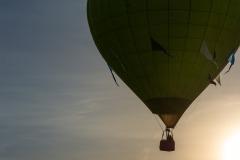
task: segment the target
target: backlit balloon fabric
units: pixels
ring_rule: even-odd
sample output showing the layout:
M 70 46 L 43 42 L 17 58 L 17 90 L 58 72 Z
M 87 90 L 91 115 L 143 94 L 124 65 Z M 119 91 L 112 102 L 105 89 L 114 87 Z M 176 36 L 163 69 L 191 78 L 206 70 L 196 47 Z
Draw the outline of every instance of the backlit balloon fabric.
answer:
M 232 51 L 236 52 L 239 46 L 240 40 L 240 0 L 88 0 L 87 10 L 89 26 L 95 43 L 101 54 L 107 63 L 114 71 L 145 104 L 150 109 L 152 113 L 157 114 L 168 128 L 174 128 L 182 115 L 190 105 L 209 84 L 208 77 L 216 78 L 228 62 L 228 58 Z

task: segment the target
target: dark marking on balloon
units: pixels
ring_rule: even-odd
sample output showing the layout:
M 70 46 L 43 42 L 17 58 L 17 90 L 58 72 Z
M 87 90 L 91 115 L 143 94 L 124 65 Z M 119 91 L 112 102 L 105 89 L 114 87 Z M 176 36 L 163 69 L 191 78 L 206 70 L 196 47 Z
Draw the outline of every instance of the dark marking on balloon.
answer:
M 129 5 L 128 0 L 126 0 L 126 6 L 129 7 L 130 7 L 130 3 Z
M 235 61 L 235 54 L 232 50 L 232 54 L 231 52 L 230 56 L 228 60 L 231 64 L 229 67 L 228 71 L 225 72 L 224 75 L 230 71 L 232 66 L 234 65 Z
M 212 78 L 210 74 L 209 73 L 208 80 L 210 83 L 211 84 L 215 85 L 216 87 L 216 83 Z
M 119 86 L 119 84 L 118 84 L 113 72 L 112 68 L 109 66 L 108 66 L 112 75 L 113 78 L 117 86 Z
M 163 52 L 168 56 L 172 58 L 175 58 L 167 52 L 161 45 L 152 38 L 150 38 L 152 47 L 153 52 L 154 51 L 162 51 Z
M 233 66 L 232 62 L 231 65 L 230 65 L 228 70 L 222 75 L 224 75 L 229 72 L 232 66 Z
M 213 60 L 217 59 L 216 58 L 216 52 L 214 50 L 213 56 Z

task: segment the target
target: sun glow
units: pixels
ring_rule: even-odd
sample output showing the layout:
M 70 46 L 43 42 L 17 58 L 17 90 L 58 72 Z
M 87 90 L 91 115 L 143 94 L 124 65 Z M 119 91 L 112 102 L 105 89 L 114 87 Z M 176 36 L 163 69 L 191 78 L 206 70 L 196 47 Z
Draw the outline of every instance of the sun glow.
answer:
M 237 133 L 230 137 L 225 144 L 223 150 L 223 160 L 240 160 L 240 132 L 237 132 Z

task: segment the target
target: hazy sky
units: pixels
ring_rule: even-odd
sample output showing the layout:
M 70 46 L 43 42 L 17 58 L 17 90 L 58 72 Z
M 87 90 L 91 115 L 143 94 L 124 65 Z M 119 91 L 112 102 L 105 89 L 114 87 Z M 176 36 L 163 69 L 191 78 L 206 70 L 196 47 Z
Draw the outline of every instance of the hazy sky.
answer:
M 158 147 L 162 132 L 160 127 L 149 110 L 144 105 L 117 76 L 120 87 L 116 87 L 106 64 L 101 57 L 94 44 L 88 27 L 86 15 L 86 0 L 0 0 L 0 160 L 7 160 L 124 160 L 157 160 L 161 159 L 168 160 L 228 160 L 221 158 L 225 141 L 240 129 L 240 68 L 238 54 L 235 63 L 230 72 L 222 77 L 222 86 L 209 86 L 190 107 L 179 122 L 174 131 L 174 136 L 176 143 L 176 151 L 171 153 L 159 152 Z

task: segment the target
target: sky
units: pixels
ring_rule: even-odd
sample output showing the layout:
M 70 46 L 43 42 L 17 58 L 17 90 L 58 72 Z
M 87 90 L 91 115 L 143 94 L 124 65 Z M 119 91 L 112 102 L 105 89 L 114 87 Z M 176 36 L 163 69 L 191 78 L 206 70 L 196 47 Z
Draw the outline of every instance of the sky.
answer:
M 223 150 L 225 142 L 234 134 L 240 132 L 240 77 L 239 50 L 236 56 L 236 62 L 229 73 L 222 77 L 222 86 L 216 86 L 210 85 L 194 102 L 185 113 L 174 130 L 174 138 L 176 142 L 176 151 L 170 153 L 160 152 L 158 148 L 162 133 L 161 128 L 152 114 L 147 108 L 121 80 L 117 77 L 120 87 L 116 86 L 106 64 L 100 55 L 94 43 L 89 30 L 86 13 L 86 0 L 4 0 L 0 0 L 0 160 L 7 160 L 113 160 L 120 160 L 124 159 L 133 160 L 157 160 L 161 159 L 168 160 L 232 160 L 223 158 Z

